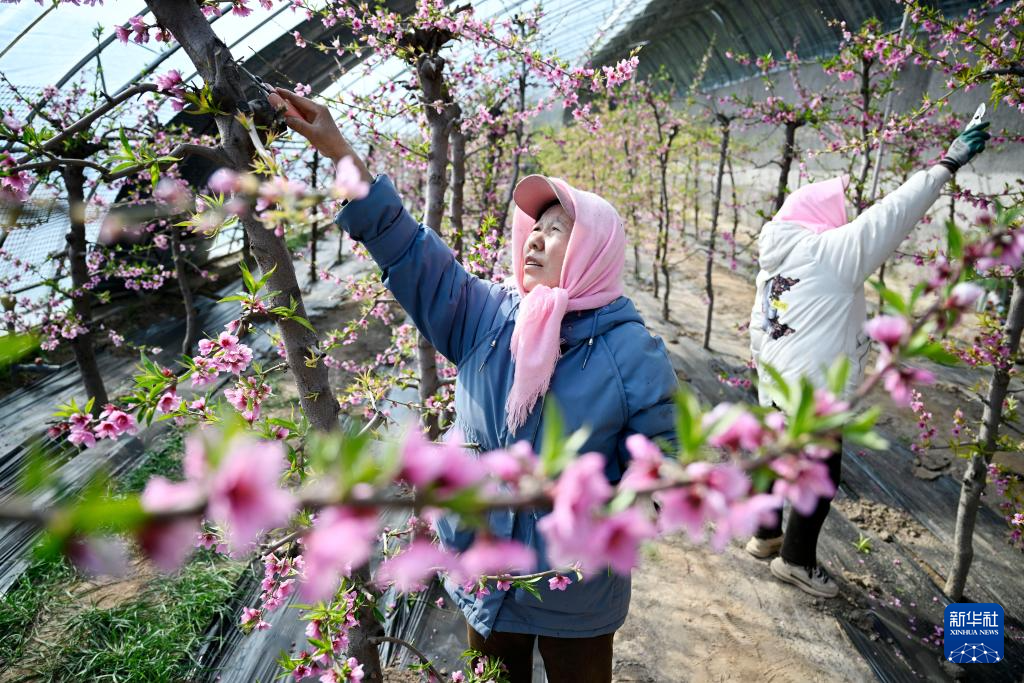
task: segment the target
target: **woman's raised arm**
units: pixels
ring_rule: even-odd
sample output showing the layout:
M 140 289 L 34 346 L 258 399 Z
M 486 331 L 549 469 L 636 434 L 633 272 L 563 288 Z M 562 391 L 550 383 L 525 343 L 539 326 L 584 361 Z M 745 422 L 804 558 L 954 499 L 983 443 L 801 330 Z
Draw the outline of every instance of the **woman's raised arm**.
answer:
M 336 223 L 366 248 L 382 270 L 384 283 L 411 317 L 419 331 L 446 357 L 457 365 L 483 334 L 502 322 L 511 305 L 507 292 L 502 286 L 481 280 L 465 270 L 434 230 L 422 225 L 410 215 L 389 178 L 385 174 L 374 179 L 335 124 L 326 107 L 283 89 L 277 89 L 285 106 L 292 107 L 286 113 L 286 121 L 291 128 L 305 137 L 325 156 L 337 163 L 346 156 L 351 157 L 370 189 L 367 197 L 349 202 L 336 217 Z

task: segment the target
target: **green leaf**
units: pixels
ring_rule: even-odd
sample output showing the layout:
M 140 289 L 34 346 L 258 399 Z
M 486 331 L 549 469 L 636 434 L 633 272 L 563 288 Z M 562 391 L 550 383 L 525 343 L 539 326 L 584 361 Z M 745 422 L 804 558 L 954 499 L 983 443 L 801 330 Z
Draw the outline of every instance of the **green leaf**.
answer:
M 19 478 L 18 489 L 21 494 L 27 495 L 41 488 L 51 480 L 56 468 L 53 461 L 37 446 L 32 448 L 28 456 L 26 464 Z
M 767 492 L 771 487 L 772 483 L 776 478 L 776 474 L 768 466 L 760 466 L 749 473 L 754 490 L 760 492 Z
M 814 416 L 815 403 L 814 394 L 814 388 L 806 377 L 801 377 L 800 382 L 800 393 L 796 404 L 796 408 L 792 413 L 792 418 L 790 421 L 788 430 L 791 437 L 796 437 L 808 431 L 811 422 Z
M 947 249 L 949 260 L 953 261 L 961 259 L 963 254 L 963 240 L 961 232 L 954 221 L 947 221 Z
M 545 402 L 543 416 L 543 431 L 540 456 L 541 472 L 547 477 L 555 477 L 566 467 L 574 455 L 564 448 L 565 438 L 565 426 L 561 411 L 556 402 L 553 398 Z
M 0 337 L 0 367 L 4 367 L 18 362 L 38 347 L 38 338 L 32 335 L 24 334 L 8 334 Z
M 831 366 L 828 371 L 826 380 L 828 389 L 836 396 L 841 396 L 849 376 L 850 365 L 849 358 L 845 355 L 841 355 Z
M 792 399 L 792 392 L 788 384 L 779 371 L 769 364 L 761 362 L 758 367 L 767 372 L 773 383 L 768 388 L 770 392 L 779 394 L 782 400 L 775 402 L 782 404 L 788 405 Z
M 626 509 L 633 503 L 636 498 L 636 492 L 631 490 L 620 490 L 610 503 L 608 507 L 609 513 L 615 513 Z
M 898 293 L 886 287 L 877 280 L 872 279 L 871 283 L 890 310 L 906 317 L 910 317 L 912 313 L 908 305 Z
M 864 446 L 873 450 L 884 450 L 888 448 L 888 442 L 873 430 L 878 418 L 881 413 L 881 407 L 874 406 L 849 421 L 843 428 L 843 437 L 844 441 Z
M 542 602 L 542 596 L 534 584 L 521 581 L 517 581 L 513 583 L 514 587 L 522 589 L 538 600 Z
M 240 262 L 239 266 L 242 273 L 243 281 L 247 290 L 252 294 L 255 294 L 258 290 L 254 278 L 244 262 Z
M 844 442 L 856 444 L 877 451 L 886 451 L 889 447 L 889 442 L 875 431 L 867 431 L 869 432 L 855 433 L 848 435 L 844 434 Z
M 948 352 L 940 342 L 932 342 L 921 347 L 914 355 L 918 355 L 923 356 L 939 364 L 949 366 L 954 366 L 959 364 L 959 359 L 955 354 Z
M 705 431 L 703 427 L 701 406 L 696 396 L 687 387 L 682 386 L 675 396 L 676 412 L 676 429 L 679 448 L 679 456 L 681 461 L 688 462 L 700 455 L 699 451 L 706 437 Z
M 311 325 L 307 319 L 301 316 L 293 315 L 289 317 L 289 319 L 299 324 L 310 331 L 316 333 L 315 328 Z
M 273 274 L 276 270 L 276 264 L 268 270 L 265 274 L 264 273 L 258 282 L 257 289 L 262 289 Z

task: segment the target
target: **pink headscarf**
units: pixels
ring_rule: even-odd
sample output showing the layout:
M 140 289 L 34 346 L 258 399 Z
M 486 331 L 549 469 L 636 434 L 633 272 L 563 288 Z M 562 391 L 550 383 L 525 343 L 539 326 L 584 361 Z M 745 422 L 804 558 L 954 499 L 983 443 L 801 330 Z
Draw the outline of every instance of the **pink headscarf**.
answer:
M 622 273 L 624 268 L 626 237 L 621 217 L 607 201 L 595 194 L 575 189 L 562 179 L 548 178 L 572 198 L 575 220 L 567 247 L 558 288 L 536 285 L 528 294 L 524 289 L 523 246 L 536 221 L 516 206 L 513 218 L 511 258 L 517 288 L 522 298 L 511 341 L 511 352 L 515 363 L 513 385 L 506 403 L 506 422 L 511 433 L 522 426 L 539 398 L 547 392 L 560 352 L 560 327 L 565 312 L 598 308 L 616 300 L 623 292 Z
M 799 188 L 788 196 L 780 209 L 774 217 L 772 221 L 796 223 L 817 234 L 836 228 L 847 224 L 845 189 L 848 179 L 845 175 L 827 180 L 809 184 Z

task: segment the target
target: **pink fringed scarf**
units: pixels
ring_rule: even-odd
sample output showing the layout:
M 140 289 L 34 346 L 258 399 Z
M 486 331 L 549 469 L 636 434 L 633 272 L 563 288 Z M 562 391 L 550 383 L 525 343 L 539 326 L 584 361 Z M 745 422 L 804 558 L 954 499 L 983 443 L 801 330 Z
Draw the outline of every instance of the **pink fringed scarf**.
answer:
M 617 299 L 623 292 L 622 275 L 625 259 L 625 233 L 621 218 L 609 203 L 595 194 L 575 189 L 560 178 L 548 178 L 572 196 L 575 220 L 568 244 L 558 287 L 537 286 L 528 293 L 523 290 L 523 246 L 536 221 L 517 207 L 513 217 L 511 256 L 514 276 L 521 300 L 511 342 L 511 353 L 515 363 L 513 385 L 506 402 L 507 426 L 513 433 L 523 425 L 538 399 L 547 392 L 560 352 L 560 327 L 565 312 L 599 308 Z
M 845 189 L 848 179 L 845 175 L 827 180 L 809 184 L 799 188 L 788 196 L 780 209 L 774 217 L 773 221 L 795 223 L 817 234 L 839 227 L 847 223 Z

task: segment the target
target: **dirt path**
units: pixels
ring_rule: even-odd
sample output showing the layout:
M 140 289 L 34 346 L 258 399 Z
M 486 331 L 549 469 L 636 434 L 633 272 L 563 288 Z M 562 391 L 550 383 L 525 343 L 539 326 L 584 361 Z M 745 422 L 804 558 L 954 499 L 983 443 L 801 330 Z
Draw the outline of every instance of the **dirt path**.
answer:
M 634 573 L 632 602 L 629 617 L 616 637 L 615 681 L 622 683 L 655 683 L 674 681 L 870 681 L 871 672 L 840 629 L 834 618 L 821 610 L 814 599 L 773 579 L 766 564 L 746 555 L 742 549 L 731 547 L 721 554 L 693 546 L 677 535 L 652 545 L 642 566 Z

